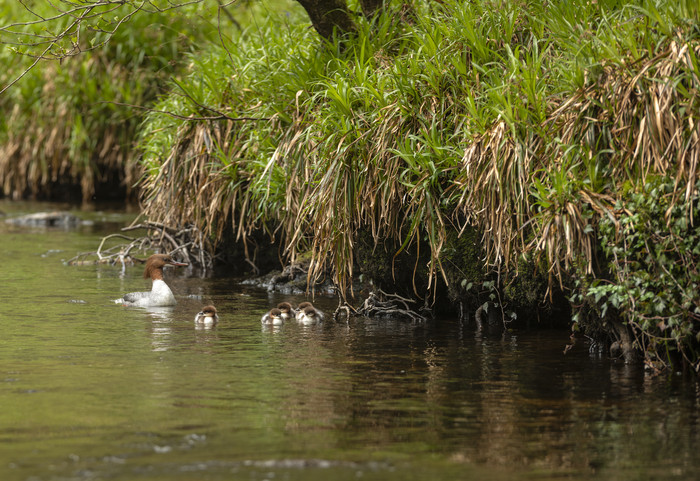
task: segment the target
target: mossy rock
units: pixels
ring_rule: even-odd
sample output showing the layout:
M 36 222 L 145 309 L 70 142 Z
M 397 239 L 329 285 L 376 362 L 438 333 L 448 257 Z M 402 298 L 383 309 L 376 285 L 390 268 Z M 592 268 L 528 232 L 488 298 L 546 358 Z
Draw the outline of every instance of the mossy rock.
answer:
M 481 235 L 475 228 L 467 227 L 461 234 L 456 231 L 449 231 L 441 255 L 441 261 L 443 272 L 448 283 L 446 287 L 448 299 L 453 303 L 465 303 L 470 306 L 474 306 L 478 303 L 477 286 L 481 286 L 487 279 L 487 271 L 483 261 L 484 253 L 481 242 Z

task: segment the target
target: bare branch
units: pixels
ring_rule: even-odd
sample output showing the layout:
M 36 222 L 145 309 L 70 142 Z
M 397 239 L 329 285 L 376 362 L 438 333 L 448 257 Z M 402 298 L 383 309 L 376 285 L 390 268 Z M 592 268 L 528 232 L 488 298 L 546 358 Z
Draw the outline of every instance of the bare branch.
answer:
M 205 274 L 210 271 L 213 265 L 212 248 L 207 237 L 195 226 L 175 227 L 149 221 L 122 228 L 122 232 L 137 230 L 146 230 L 146 234 L 136 238 L 121 234 L 111 234 L 103 238 L 96 252 L 82 252 L 66 262 L 70 265 L 81 265 L 99 263 L 119 264 L 123 265 L 128 262 L 143 262 L 131 254 L 134 250 L 144 253 L 152 251 L 173 253 L 179 251 L 189 264 L 198 266 Z M 103 249 L 106 242 L 115 239 L 122 239 L 128 242 L 117 244 L 107 249 Z M 95 260 L 89 259 L 96 256 Z

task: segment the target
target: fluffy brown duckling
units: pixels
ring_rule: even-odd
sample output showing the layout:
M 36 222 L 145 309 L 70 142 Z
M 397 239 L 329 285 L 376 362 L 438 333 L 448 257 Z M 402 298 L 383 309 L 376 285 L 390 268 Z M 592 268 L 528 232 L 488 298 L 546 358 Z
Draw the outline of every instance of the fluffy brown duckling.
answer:
M 324 313 L 315 307 L 309 302 L 302 302 L 297 306 L 296 319 L 298 322 L 306 324 L 312 324 L 317 323 L 323 321 L 324 317 Z
M 217 309 L 212 305 L 208 305 L 203 307 L 201 311 L 197 313 L 194 320 L 195 324 L 207 327 L 210 327 L 214 325 L 218 322 L 218 318 Z
M 273 308 L 262 317 L 261 322 L 264 325 L 281 325 L 284 323 L 284 319 L 282 316 L 282 311 L 277 308 Z
M 281 302 L 276 306 L 281 312 L 282 317 L 285 321 L 291 318 L 295 318 L 296 312 L 292 306 L 289 302 Z

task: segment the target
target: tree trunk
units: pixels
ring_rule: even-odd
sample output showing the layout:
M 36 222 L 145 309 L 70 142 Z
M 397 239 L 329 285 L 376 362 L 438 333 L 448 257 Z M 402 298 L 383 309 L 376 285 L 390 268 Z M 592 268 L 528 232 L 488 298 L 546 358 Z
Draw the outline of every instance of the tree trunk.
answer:
M 385 0 L 361 0 L 360 2 L 363 14 L 368 19 L 374 16 L 375 12 L 377 12 L 383 5 Z
M 307 12 L 314 27 L 320 36 L 329 41 L 333 39 L 334 34 L 342 35 L 356 31 L 356 26 L 354 22 L 345 0 L 297 0 Z M 376 1 L 365 0 L 369 3 L 376 3 Z

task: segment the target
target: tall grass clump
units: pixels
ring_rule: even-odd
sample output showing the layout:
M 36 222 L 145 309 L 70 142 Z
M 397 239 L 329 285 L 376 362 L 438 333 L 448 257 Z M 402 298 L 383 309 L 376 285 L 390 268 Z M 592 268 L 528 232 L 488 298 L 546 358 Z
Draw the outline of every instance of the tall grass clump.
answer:
M 280 167 L 279 150 L 295 136 L 288 126 L 298 120 L 295 105 L 312 72 L 306 70 L 307 65 L 290 65 L 290 58 L 311 56 L 313 33 L 303 26 L 293 26 L 288 22 L 280 32 L 280 19 L 270 12 L 263 10 L 269 19 L 253 23 L 224 45 L 210 45 L 208 51 L 189 56 L 188 74 L 172 86 L 172 93 L 161 100 L 155 109 L 169 114 L 150 113 L 141 133 L 142 164 L 146 173 L 141 182 L 142 196 L 146 215 L 168 223 L 194 222 L 217 240 L 225 235 L 224 228 L 232 225 L 238 237 L 247 241 L 250 235 L 261 228 L 273 233 L 283 216 L 287 192 L 287 175 Z M 290 4 L 275 11 L 283 19 L 301 17 L 301 6 Z
M 0 106 L 5 114 L 0 124 L 0 181 L 5 195 L 15 198 L 33 197 L 50 198 L 80 198 L 87 200 L 99 197 L 124 198 L 138 178 L 140 170 L 134 159 L 133 143 L 143 110 L 153 102 L 169 78 L 181 68 L 182 55 L 207 38 L 213 40 L 217 37 L 216 25 L 201 16 L 207 11 L 200 5 L 185 6 L 173 13 L 154 13 L 140 12 L 123 23 L 109 39 L 106 32 L 83 31 L 82 36 L 73 38 L 86 52 L 72 57 L 66 46 L 58 45 L 52 52 L 63 60 L 43 60 L 23 75 L 39 52 L 26 44 L 43 40 L 48 33 L 43 23 L 31 23 L 57 14 L 55 8 L 45 2 L 34 5 L 31 13 L 18 2 L 6 2 L 3 6 L 2 25 L 27 23 L 3 32 L 0 55 L 6 68 L 0 74 L 0 83 L 3 87 L 22 77 L 0 97 Z M 111 12 L 110 17 L 122 18 L 128 10 L 123 6 Z M 58 20 L 50 27 L 58 29 L 73 18 L 69 16 L 62 21 Z M 14 50 L 28 54 L 18 55 Z
M 676 352 L 698 371 L 698 305 L 687 289 L 669 292 L 694 283 L 698 254 L 680 240 L 696 228 L 698 145 L 698 8 L 693 2 L 600 0 L 576 0 L 564 6 L 543 1 L 503 2 L 478 1 L 414 2 L 409 10 L 390 8 L 334 48 L 323 44 L 302 24 L 299 9 L 277 20 L 274 15 L 220 47 L 192 58 L 190 72 L 157 107 L 176 116 L 150 115 L 141 140 L 147 172 L 141 183 L 146 213 L 160 220 L 177 223 L 195 222 L 219 240 L 231 226 L 244 244 L 254 232 L 266 231 L 284 246 L 287 262 L 301 252 L 311 252 L 311 278 L 321 276 L 328 265 L 343 297 L 357 274 L 359 242 L 370 238 L 370 255 L 382 256 L 395 268 L 408 253 L 411 290 L 420 297 L 433 300 L 446 285 L 455 300 L 476 306 L 487 301 L 509 311 L 528 298 L 533 312 L 557 294 L 569 297 L 577 327 L 623 345 L 626 352 Z M 629 270 L 616 249 L 634 236 L 649 237 L 632 256 L 640 266 L 652 231 L 665 240 L 657 270 L 670 272 L 648 285 L 644 295 L 651 301 L 663 284 L 674 300 L 656 304 L 656 313 L 635 311 L 640 270 Z M 640 202 L 657 182 L 665 200 L 652 206 Z M 628 296 L 614 301 L 599 286 L 618 286 Z M 657 317 L 678 330 L 652 332 L 650 321 Z M 515 286 L 531 286 L 534 292 L 511 294 Z M 650 211 L 639 218 L 635 209 Z

